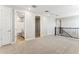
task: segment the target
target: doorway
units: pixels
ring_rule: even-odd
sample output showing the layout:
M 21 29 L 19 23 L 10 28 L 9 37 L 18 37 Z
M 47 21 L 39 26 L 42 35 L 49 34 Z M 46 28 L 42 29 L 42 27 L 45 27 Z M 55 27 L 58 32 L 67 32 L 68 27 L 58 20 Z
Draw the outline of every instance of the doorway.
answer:
M 25 40 L 25 29 L 24 31 L 25 25 L 24 27 L 25 21 L 24 22 L 25 18 L 25 13 L 21 11 L 16 11 L 15 14 L 15 31 L 16 39 L 16 43 L 19 43 Z
M 56 19 L 56 27 L 61 27 L 62 23 L 61 24 L 61 19 Z
M 59 34 L 60 33 L 61 35 L 61 30 L 62 24 L 62 20 L 58 18 L 57 20 L 56 18 L 56 27 L 60 28 L 57 30 Z
M 35 16 L 35 37 L 40 37 L 40 16 Z

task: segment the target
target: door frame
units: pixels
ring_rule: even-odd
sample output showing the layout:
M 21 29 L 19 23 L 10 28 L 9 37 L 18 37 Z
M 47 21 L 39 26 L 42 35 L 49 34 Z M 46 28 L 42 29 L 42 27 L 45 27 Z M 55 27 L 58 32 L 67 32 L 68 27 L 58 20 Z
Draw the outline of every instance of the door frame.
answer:
M 12 38 L 13 42 L 11 43 L 15 43 L 15 11 L 16 10 L 12 9 Z
M 36 17 L 39 17 L 39 26 L 40 24 L 39 28 L 40 26 L 39 30 L 40 32 L 39 33 L 39 37 L 41 37 L 41 28 L 40 30 L 41 26 L 40 21 L 41 23 L 40 18 L 40 16 L 35 16 L 35 38 L 37 38 L 36 35 Z
M 15 28 L 16 25 L 16 11 L 20 11 L 25 13 L 25 11 L 21 10 L 16 10 L 15 8 L 14 13 L 14 39 L 15 41 L 14 42 L 16 43 L 16 29 L 15 31 L 16 27 Z M 25 21 L 26 17 L 25 16 L 24 23 L 24 41 L 26 39 L 25 32 Z

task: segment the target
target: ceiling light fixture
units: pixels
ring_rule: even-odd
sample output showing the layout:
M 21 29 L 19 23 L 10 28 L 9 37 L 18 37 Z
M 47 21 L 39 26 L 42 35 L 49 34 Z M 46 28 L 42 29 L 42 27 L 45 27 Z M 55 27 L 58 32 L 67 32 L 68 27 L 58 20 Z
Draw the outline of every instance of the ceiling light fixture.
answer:
M 31 10 L 31 8 L 28 8 L 28 10 Z
M 36 5 L 32 5 L 33 9 L 34 8 L 38 7 Z
M 29 11 L 32 9 L 29 7 L 26 9 Z
M 55 15 L 58 16 L 60 15 Z
M 49 12 L 47 9 L 45 12 Z

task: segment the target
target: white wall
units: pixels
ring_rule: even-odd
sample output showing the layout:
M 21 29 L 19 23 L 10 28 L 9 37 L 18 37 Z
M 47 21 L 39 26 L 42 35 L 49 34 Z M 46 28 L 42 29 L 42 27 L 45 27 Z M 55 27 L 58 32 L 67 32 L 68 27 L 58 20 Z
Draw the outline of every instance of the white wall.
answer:
M 54 31 L 55 23 L 55 17 L 51 16 L 43 15 L 44 14 L 39 14 L 31 12 L 26 11 L 26 15 L 25 24 L 25 29 L 26 35 L 25 33 L 26 39 L 31 39 L 35 38 L 35 16 L 40 16 L 40 24 L 41 28 L 40 26 L 41 30 L 40 28 L 41 33 L 40 31 L 41 35 L 41 36 L 54 35 Z
M 14 37 L 13 32 L 13 27 L 12 29 L 13 25 L 13 9 L 8 7 L 2 6 L 0 6 L 0 41 L 2 42 L 0 42 L 2 45 L 10 43 L 14 41 L 13 38 L 14 38 L 13 35 Z
M 31 12 L 26 11 L 25 14 L 25 37 L 26 39 L 30 39 L 35 38 L 35 14 L 34 14 Z
M 70 17 L 62 18 L 62 27 L 68 27 L 71 28 L 69 27 L 74 28 L 79 28 L 79 16 L 74 16 Z M 68 29 L 63 29 L 72 36 L 74 37 L 78 37 L 79 39 L 79 30 L 75 29 L 70 29 L 72 30 Z
M 79 29 L 79 16 L 74 16 L 70 17 L 62 18 L 62 27 L 78 27 Z
M 42 15 L 41 18 L 41 36 L 54 35 L 55 22 L 55 17 L 51 16 L 46 16 Z

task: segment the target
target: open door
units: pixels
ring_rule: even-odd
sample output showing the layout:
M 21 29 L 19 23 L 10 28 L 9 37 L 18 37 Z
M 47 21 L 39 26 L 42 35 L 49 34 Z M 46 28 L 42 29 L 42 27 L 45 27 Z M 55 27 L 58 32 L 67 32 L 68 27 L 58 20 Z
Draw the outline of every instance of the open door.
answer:
M 15 17 L 16 15 L 15 20 L 15 29 L 16 39 L 16 43 L 17 43 L 21 42 L 25 40 L 25 29 L 24 31 L 25 25 L 24 27 L 25 20 L 24 22 L 25 18 L 25 13 L 22 11 L 16 10 L 15 13 Z
M 40 37 L 40 16 L 35 16 L 35 37 Z

